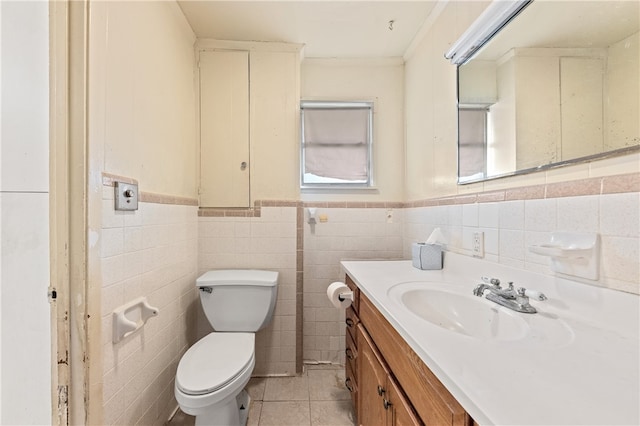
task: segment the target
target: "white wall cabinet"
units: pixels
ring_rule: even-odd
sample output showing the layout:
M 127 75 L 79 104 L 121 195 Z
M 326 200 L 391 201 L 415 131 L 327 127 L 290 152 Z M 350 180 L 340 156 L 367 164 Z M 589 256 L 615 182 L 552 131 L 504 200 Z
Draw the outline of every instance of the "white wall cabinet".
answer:
M 249 51 L 201 51 L 199 65 L 200 107 L 200 207 L 249 207 L 250 199 L 249 134 Z
M 299 191 L 299 146 L 298 142 L 300 46 L 280 43 L 254 43 L 201 40 L 199 48 L 200 132 L 200 207 L 247 208 L 257 199 L 297 199 Z

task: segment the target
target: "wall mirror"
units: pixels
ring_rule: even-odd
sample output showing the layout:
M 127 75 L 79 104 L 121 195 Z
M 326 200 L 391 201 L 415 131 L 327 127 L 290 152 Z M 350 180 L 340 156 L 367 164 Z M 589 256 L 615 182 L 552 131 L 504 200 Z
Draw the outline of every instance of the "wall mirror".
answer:
M 640 68 L 639 64 L 640 38 L 639 34 L 640 2 L 611 0 L 591 1 L 535 1 L 502 2 L 494 1 L 445 56 L 458 66 L 458 183 L 463 184 L 536 171 L 640 150 Z

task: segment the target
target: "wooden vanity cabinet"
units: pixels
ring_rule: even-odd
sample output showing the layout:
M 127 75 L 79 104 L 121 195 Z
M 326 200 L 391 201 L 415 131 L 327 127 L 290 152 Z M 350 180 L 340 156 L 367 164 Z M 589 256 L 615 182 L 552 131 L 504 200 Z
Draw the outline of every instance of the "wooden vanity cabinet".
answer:
M 360 352 L 358 356 L 359 386 L 359 405 L 360 409 L 357 416 L 359 425 L 368 426 L 383 425 L 388 426 L 411 425 L 422 425 L 410 404 L 389 370 L 385 362 L 361 323 L 357 329 L 358 340 L 360 347 Z
M 359 425 L 370 426 L 387 425 L 433 425 L 474 426 L 474 421 L 371 302 L 357 288 L 347 275 L 346 283 L 353 290 L 356 299 L 347 312 L 346 319 L 347 359 L 345 364 L 347 385 L 351 392 Z
M 358 412 L 358 391 L 357 358 L 359 354 L 356 329 L 360 322 L 358 314 L 359 304 L 359 297 L 360 291 L 351 279 L 347 276 L 346 283 L 354 295 L 354 299 L 350 307 L 346 309 L 345 316 L 346 330 L 345 337 L 346 341 L 345 348 L 345 384 L 351 395 L 352 402 L 354 406 L 356 413 Z

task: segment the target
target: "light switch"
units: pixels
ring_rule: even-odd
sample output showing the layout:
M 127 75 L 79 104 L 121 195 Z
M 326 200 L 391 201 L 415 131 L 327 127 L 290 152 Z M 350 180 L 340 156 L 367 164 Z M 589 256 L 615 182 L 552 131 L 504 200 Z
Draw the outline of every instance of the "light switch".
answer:
M 138 185 L 120 182 L 115 182 L 115 210 L 138 210 Z

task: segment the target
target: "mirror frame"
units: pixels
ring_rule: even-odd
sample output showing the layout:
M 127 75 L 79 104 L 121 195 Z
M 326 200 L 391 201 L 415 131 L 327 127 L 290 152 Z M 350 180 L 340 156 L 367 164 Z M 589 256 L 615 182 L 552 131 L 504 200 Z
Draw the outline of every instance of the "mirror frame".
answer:
M 459 67 L 473 58 L 478 51 L 495 35 L 529 5 L 533 0 L 498 1 L 494 0 L 443 56 L 456 66 L 456 89 L 457 97 L 456 102 L 459 110 L 460 102 Z M 640 145 L 632 146 L 562 161 L 546 164 L 531 168 L 523 169 L 501 174 L 472 179 L 460 179 L 460 154 L 459 137 L 457 137 L 457 154 L 458 160 L 457 181 L 458 185 L 470 184 L 554 169 L 567 166 L 631 154 L 640 151 Z M 456 128 L 459 136 L 459 119 Z

